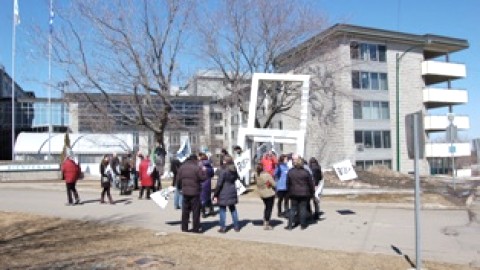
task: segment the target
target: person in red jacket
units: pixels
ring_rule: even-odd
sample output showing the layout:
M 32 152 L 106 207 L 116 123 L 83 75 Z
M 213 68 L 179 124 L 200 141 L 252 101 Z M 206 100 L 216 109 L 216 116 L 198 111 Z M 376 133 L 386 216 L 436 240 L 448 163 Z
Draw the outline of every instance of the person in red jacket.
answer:
M 76 204 L 80 204 L 80 201 L 78 193 L 76 189 L 76 183 L 79 178 L 80 174 L 80 167 L 74 160 L 72 151 L 68 148 L 66 152 L 66 157 L 62 164 L 61 169 L 62 174 L 66 184 L 66 188 L 68 200 L 67 206 L 68 205 L 70 206 Z M 75 203 L 73 203 L 72 192 L 75 199 Z
M 149 172 L 149 166 L 153 166 L 153 164 L 150 164 L 151 162 L 148 155 L 144 158 L 143 154 L 139 154 L 139 156 L 141 160 L 139 168 L 139 175 L 141 186 L 141 188 L 138 199 L 142 199 L 145 188 L 147 190 L 146 197 L 148 199 L 150 199 L 150 193 L 153 186 L 154 180 L 153 182 L 152 172 Z

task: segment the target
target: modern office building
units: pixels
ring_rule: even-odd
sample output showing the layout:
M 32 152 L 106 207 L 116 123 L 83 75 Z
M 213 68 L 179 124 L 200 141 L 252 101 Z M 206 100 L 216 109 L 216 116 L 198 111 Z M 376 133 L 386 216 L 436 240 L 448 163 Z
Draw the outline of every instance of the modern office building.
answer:
M 11 160 L 12 154 L 12 85 L 12 78 L 6 71 L 3 65 L 0 64 L 0 144 L 2 147 L 0 153 L 0 160 Z M 35 97 L 34 93 L 26 91 L 15 82 L 15 99 L 13 100 L 15 108 L 15 137 L 22 131 L 29 131 L 32 125 L 33 119 L 33 104 L 27 100 Z
M 453 158 L 471 155 L 470 142 L 461 142 L 453 132 L 452 140 L 434 140 L 435 134 L 444 134 L 452 121 L 458 131 L 469 129 L 469 116 L 455 114 L 454 106 L 468 103 L 468 90 L 455 88 L 455 81 L 466 77 L 466 65 L 453 61 L 456 52 L 467 49 L 469 45 L 467 40 L 430 34 L 420 35 L 342 24 L 337 24 L 309 40 L 282 54 L 277 60 L 280 72 L 311 75 L 311 98 L 316 100 L 310 103 L 306 145 L 306 156 L 317 156 L 325 166 L 348 158 L 360 168 L 367 168 L 373 165 L 382 164 L 405 173 L 413 171 L 413 161 L 409 159 L 407 151 L 405 116 L 419 111 L 423 113 L 423 134 L 425 141 L 425 156 L 420 162 L 422 174 L 451 171 Z M 294 129 L 299 122 L 291 117 L 283 117 L 282 122 L 285 129 Z

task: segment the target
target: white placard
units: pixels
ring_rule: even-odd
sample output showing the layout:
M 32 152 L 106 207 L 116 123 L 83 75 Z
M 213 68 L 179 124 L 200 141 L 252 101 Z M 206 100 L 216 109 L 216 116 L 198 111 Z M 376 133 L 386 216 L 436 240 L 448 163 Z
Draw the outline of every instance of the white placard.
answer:
M 176 188 L 171 186 L 169 187 L 153 193 L 150 196 L 151 199 L 158 205 L 163 209 L 165 209 L 168 204 L 169 194 L 173 192 L 175 189 Z
M 238 196 L 244 193 L 246 190 L 245 186 L 242 184 L 240 180 L 236 180 L 235 182 L 235 186 L 237 191 L 237 196 Z
M 320 199 L 320 195 L 322 195 L 324 186 L 324 180 L 322 179 L 317 187 L 315 191 L 315 194 L 314 194 L 317 199 Z
M 350 160 L 346 160 L 333 164 L 333 167 L 337 175 L 341 181 L 343 181 L 352 180 L 357 178 L 357 175 L 353 168 L 352 164 Z
M 251 153 L 250 149 L 247 149 L 241 153 L 241 155 L 234 160 L 234 163 L 236 167 L 240 179 L 247 178 L 251 169 Z

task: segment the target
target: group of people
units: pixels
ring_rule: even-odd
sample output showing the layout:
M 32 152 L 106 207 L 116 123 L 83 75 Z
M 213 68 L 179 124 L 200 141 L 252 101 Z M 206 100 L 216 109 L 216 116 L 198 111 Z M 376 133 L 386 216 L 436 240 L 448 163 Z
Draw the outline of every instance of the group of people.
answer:
M 174 209 L 181 209 L 181 231 L 189 232 L 188 226 L 192 214 L 192 232 L 198 233 L 202 232 L 200 219 L 216 214 L 214 210 L 214 204 L 218 205 L 219 211 L 219 227 L 218 232 L 223 233 L 227 232 L 226 219 L 227 207 L 230 212 L 234 231 L 240 231 L 240 227 L 237 208 L 238 198 L 235 182 L 241 180 L 234 164 L 234 158 L 223 148 L 219 169 L 215 172 L 209 157 L 205 153 L 192 154 L 183 163 L 174 158 L 170 163 L 170 170 L 173 175 L 172 184 L 175 188 L 174 201 Z M 307 162 L 299 156 L 294 154 L 281 154 L 278 158 L 273 151 L 267 151 L 255 167 L 255 179 L 258 193 L 264 204 L 263 219 L 264 230 L 272 230 L 271 219 L 276 197 L 277 199 L 277 217 L 287 218 L 288 222 L 286 229 L 290 230 L 299 224 L 303 230 L 307 228 L 309 219 L 319 219 L 320 214 L 319 201 L 314 195 L 323 177 L 320 165 L 317 160 L 313 157 Z M 148 200 L 151 193 L 162 188 L 160 178 L 164 171 L 165 159 L 165 152 L 162 147 L 157 146 L 152 156 L 138 152 L 134 160 L 130 155 L 120 158 L 115 154 L 105 155 L 100 164 L 101 182 L 102 189 L 100 203 L 107 203 L 105 196 L 110 204 L 114 204 L 110 190 L 112 184 L 118 183 L 121 195 L 128 194 L 133 189 L 140 189 L 138 199 L 142 199 L 145 192 Z M 80 204 L 80 200 L 74 185 L 81 170 L 69 151 L 62 165 L 62 172 L 67 185 L 68 205 Z M 216 173 L 217 177 L 216 188 L 212 190 L 212 179 Z M 313 202 L 313 212 L 311 205 Z
M 272 229 L 270 222 L 276 196 L 278 198 L 277 205 L 277 216 L 288 218 L 288 224 L 286 229 L 290 230 L 300 223 L 301 229 L 307 228 L 309 217 L 317 221 L 320 216 L 319 199 L 314 196 L 316 189 L 318 189 L 323 178 L 321 167 L 316 158 L 312 157 L 308 163 L 301 157 L 297 155 L 287 155 L 283 154 L 277 159 L 275 154 L 269 150 L 262 158 L 261 161 L 257 164 L 255 177 L 258 192 L 265 205 L 263 218 L 264 222 L 264 229 L 268 230 Z M 314 211 L 312 212 L 310 201 L 314 207 Z

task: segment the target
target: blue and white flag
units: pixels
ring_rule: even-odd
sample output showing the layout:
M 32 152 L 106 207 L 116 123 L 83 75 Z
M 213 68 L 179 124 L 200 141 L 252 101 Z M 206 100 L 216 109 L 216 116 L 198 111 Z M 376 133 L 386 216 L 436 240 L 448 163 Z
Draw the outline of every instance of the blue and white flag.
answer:
M 191 154 L 192 152 L 190 143 L 189 138 L 186 138 L 183 142 L 176 154 L 177 159 L 181 161 L 182 162 L 186 160 Z
M 20 24 L 20 20 L 18 4 L 18 0 L 14 0 L 14 11 L 13 9 L 14 17 L 14 22 L 15 26 Z
M 50 10 L 49 25 L 49 29 L 51 34 L 53 31 L 53 24 L 54 14 L 55 16 L 53 6 L 53 0 L 50 0 Z

